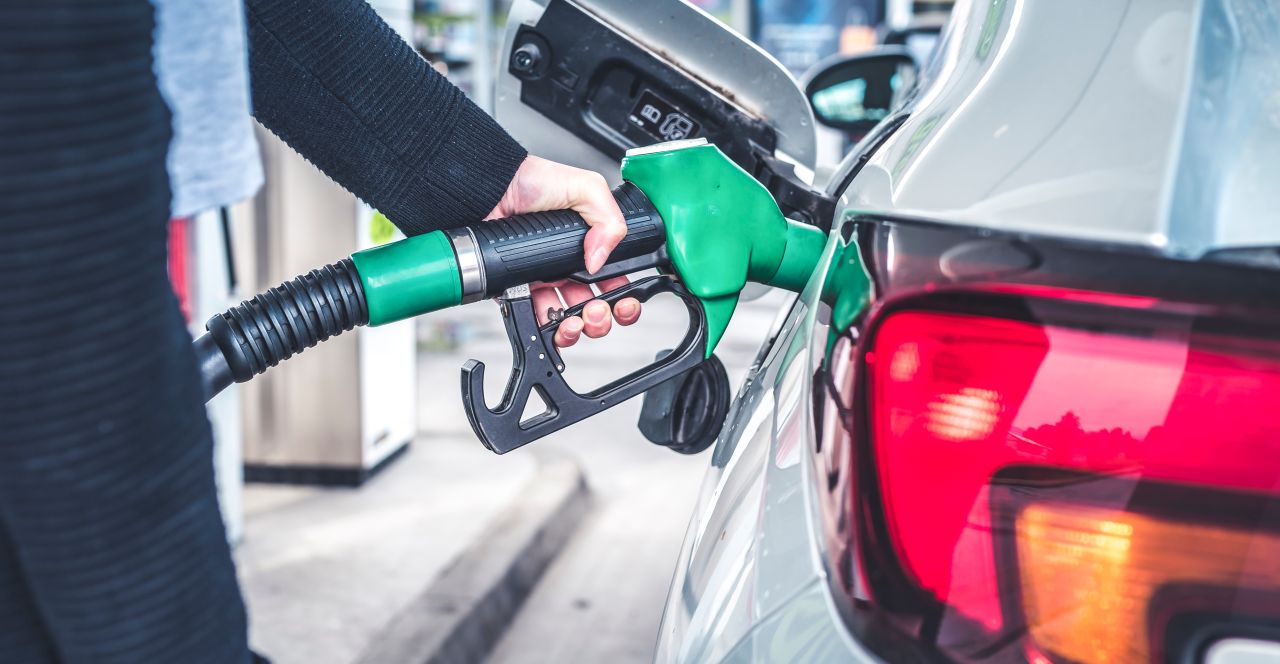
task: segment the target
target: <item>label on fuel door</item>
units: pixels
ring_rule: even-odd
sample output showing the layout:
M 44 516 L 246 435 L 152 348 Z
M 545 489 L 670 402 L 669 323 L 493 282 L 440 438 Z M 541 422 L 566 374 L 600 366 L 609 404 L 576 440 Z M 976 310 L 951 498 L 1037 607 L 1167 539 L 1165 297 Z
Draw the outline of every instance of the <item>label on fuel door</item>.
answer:
M 700 125 L 690 117 L 651 91 L 646 89 L 642 93 L 636 105 L 628 117 L 629 121 L 660 141 L 682 140 L 692 137 L 699 131 Z

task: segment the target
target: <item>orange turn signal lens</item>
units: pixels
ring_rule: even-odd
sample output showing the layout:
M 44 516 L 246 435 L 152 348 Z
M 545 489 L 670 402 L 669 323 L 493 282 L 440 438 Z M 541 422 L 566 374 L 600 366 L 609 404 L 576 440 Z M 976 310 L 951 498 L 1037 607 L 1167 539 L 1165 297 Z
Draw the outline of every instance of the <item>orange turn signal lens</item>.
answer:
M 1057 504 L 1033 504 L 1023 508 L 1016 520 L 1016 543 L 1022 604 L 1027 628 L 1036 645 L 1059 660 L 1083 662 L 1151 662 L 1151 634 L 1162 626 L 1148 624 L 1152 600 L 1164 586 L 1189 585 L 1247 589 L 1251 591 L 1280 591 L 1280 537 L 1267 533 L 1180 522 L 1120 510 Z

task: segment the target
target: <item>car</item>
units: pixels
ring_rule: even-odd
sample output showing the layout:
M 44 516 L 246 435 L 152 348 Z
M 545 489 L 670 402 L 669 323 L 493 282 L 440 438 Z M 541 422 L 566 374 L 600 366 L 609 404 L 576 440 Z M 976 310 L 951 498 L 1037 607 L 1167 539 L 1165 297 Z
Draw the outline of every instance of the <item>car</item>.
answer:
M 535 152 L 608 172 L 627 148 L 664 140 L 659 131 L 627 119 L 643 102 L 688 121 L 686 136 L 707 138 L 768 187 L 788 216 L 829 230 L 826 256 L 806 287 L 779 315 L 710 450 L 706 479 L 679 557 L 657 640 L 658 662 L 954 661 L 958 662 L 1273 661 L 1280 659 L 1280 424 L 1272 410 L 1280 399 L 1280 106 L 1280 9 L 1268 0 L 958 1 L 932 57 L 825 182 L 814 183 L 813 110 L 797 84 L 767 55 L 681 1 L 516 0 L 505 48 L 512 59 L 499 85 L 498 118 Z M 863 75 L 883 86 L 883 62 L 862 71 L 852 59 L 830 86 Z M 515 54 L 532 43 L 537 67 L 522 69 Z

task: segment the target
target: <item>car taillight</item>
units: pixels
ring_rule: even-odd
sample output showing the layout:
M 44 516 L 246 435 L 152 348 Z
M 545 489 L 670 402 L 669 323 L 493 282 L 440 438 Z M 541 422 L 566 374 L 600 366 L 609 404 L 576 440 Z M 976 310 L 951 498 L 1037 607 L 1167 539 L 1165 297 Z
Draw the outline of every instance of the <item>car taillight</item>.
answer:
M 1234 612 L 1273 620 L 1280 616 L 1280 547 L 1275 510 L 1242 521 L 1237 499 L 1273 505 L 1280 486 L 1280 343 L 1271 338 L 1206 331 L 1193 317 L 1113 315 L 1100 306 L 1092 317 L 1074 314 L 1070 323 L 1051 323 L 994 316 L 914 310 L 893 312 L 878 325 L 866 356 L 870 441 L 885 528 L 907 582 L 964 627 L 941 626 L 940 645 L 950 642 L 973 658 L 1029 634 L 1021 657 L 1031 661 L 1145 661 L 1163 648 L 1157 641 L 1175 614 L 1221 612 L 1221 607 L 1173 605 L 1169 589 L 1205 587 L 1208 596 L 1275 593 L 1274 610 L 1235 607 Z
M 1163 589 L 1178 587 L 1231 589 L 1242 588 L 1252 591 L 1280 590 L 1280 537 L 1270 534 L 1116 510 L 1061 504 L 1031 504 L 1016 517 L 1015 535 L 1022 607 L 1032 639 L 1039 647 L 1074 662 L 1151 661 L 1160 650 L 1160 639 L 1149 638 L 1164 625 L 1149 625 L 1149 612 L 1161 610 L 1156 598 Z

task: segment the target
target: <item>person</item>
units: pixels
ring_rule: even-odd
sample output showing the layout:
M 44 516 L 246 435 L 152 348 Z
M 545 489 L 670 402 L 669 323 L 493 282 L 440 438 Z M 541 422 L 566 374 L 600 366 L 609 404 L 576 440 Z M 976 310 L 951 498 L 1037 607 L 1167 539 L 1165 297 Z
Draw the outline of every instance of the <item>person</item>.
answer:
M 204 414 L 194 355 L 166 274 L 166 229 L 171 213 L 185 214 L 250 196 L 262 180 L 248 112 L 338 183 L 382 212 L 409 235 L 520 212 L 572 207 L 589 223 L 584 259 L 596 271 L 626 231 L 603 177 L 532 156 L 416 54 L 360 0 L 148 0 L 0 0 L 0 662 L 251 662 L 245 612 L 216 500 L 209 424 Z M 608 305 L 593 301 L 582 319 L 563 320 L 556 339 L 561 346 L 604 334 L 612 323 Z M 537 289 L 538 311 L 591 298 L 586 286 Z M 611 314 L 622 325 L 639 316 L 639 303 L 622 301 Z

